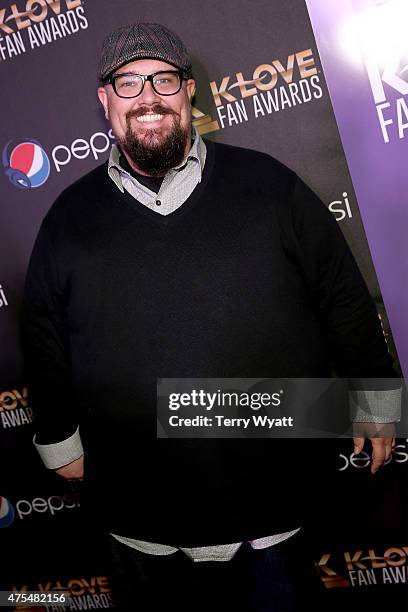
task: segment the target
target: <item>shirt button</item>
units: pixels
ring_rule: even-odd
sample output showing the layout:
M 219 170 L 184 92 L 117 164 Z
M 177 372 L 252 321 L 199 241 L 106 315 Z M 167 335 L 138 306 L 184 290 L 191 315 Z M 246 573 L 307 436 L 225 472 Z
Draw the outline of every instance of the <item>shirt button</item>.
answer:
M 157 206 L 161 206 L 161 201 L 160 200 L 156 200 L 156 202 L 155 202 Z

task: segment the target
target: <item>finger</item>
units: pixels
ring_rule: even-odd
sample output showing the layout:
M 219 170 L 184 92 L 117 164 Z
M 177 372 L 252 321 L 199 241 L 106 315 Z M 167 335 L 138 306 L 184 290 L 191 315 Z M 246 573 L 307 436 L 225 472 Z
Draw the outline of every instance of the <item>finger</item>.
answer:
M 385 461 L 387 461 L 391 455 L 392 453 L 393 443 L 393 439 L 391 438 L 385 438 Z
M 384 462 L 386 453 L 385 448 L 385 443 L 383 438 L 372 438 L 371 441 L 373 449 L 372 458 L 371 473 L 373 474 L 377 472 Z
M 354 454 L 358 454 L 362 452 L 364 446 L 365 438 L 355 437 L 353 438 L 354 446 Z

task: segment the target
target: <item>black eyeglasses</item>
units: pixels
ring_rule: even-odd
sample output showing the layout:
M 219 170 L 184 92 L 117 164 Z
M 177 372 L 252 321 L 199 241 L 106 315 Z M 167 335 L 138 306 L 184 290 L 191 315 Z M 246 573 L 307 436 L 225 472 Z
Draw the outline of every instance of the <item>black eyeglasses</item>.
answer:
M 162 96 L 168 96 L 173 95 L 179 92 L 181 88 L 183 80 L 186 80 L 182 71 L 173 70 L 175 71 L 159 71 L 150 75 L 141 75 L 133 73 L 120 73 L 112 75 L 106 82 L 106 84 L 111 84 L 115 92 L 115 94 L 122 98 L 133 98 L 138 96 L 142 93 L 144 86 L 147 81 L 151 83 L 153 90 L 158 94 Z

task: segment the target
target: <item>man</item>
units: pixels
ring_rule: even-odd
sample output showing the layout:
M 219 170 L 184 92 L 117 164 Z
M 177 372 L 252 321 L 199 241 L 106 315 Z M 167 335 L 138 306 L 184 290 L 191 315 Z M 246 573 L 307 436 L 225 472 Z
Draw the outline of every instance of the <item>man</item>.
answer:
M 106 37 L 99 66 L 99 97 L 117 140 L 109 160 L 63 192 L 44 219 L 33 252 L 27 277 L 24 312 L 24 338 L 32 402 L 37 414 L 35 443 L 47 467 L 70 480 L 84 477 L 88 491 L 96 497 L 96 515 L 109 534 L 121 608 L 188 609 L 296 609 L 305 595 L 291 566 L 291 548 L 297 548 L 306 499 L 311 496 L 312 447 L 308 446 L 309 458 L 282 468 L 280 460 L 289 440 L 156 440 L 156 382 L 158 377 L 328 378 L 333 366 L 341 377 L 394 377 L 374 306 L 348 248 L 332 216 L 295 174 L 265 154 L 203 141 L 191 125 L 191 102 L 195 89 L 190 58 L 182 41 L 161 24 L 127 25 Z M 373 439 L 373 473 L 390 454 L 394 433 Z M 392 423 L 398 414 L 378 405 L 376 416 L 357 408 L 356 420 Z M 97 495 L 103 489 L 115 503 L 106 508 Z M 362 450 L 363 435 L 356 438 L 356 451 Z

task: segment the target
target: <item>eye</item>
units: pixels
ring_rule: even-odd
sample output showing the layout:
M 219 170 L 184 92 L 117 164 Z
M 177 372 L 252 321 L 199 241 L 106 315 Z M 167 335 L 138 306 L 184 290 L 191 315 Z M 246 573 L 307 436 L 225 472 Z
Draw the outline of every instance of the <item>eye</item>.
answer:
M 136 83 L 136 81 L 132 79 L 127 79 L 129 80 L 120 80 L 119 83 L 119 87 L 124 88 L 130 88 L 135 87 Z
M 155 79 L 155 84 L 160 85 L 164 85 L 169 83 L 172 82 L 172 81 L 171 77 L 163 76 Z
M 177 74 L 169 73 L 161 73 L 163 74 L 158 74 L 154 79 L 154 85 L 160 87 L 165 87 L 169 86 L 173 87 L 174 85 L 178 83 L 178 76 Z
M 139 77 L 135 76 L 127 75 L 123 75 L 125 76 L 121 76 L 116 79 L 116 88 L 121 90 L 126 89 L 138 89 L 140 86 L 141 81 Z

